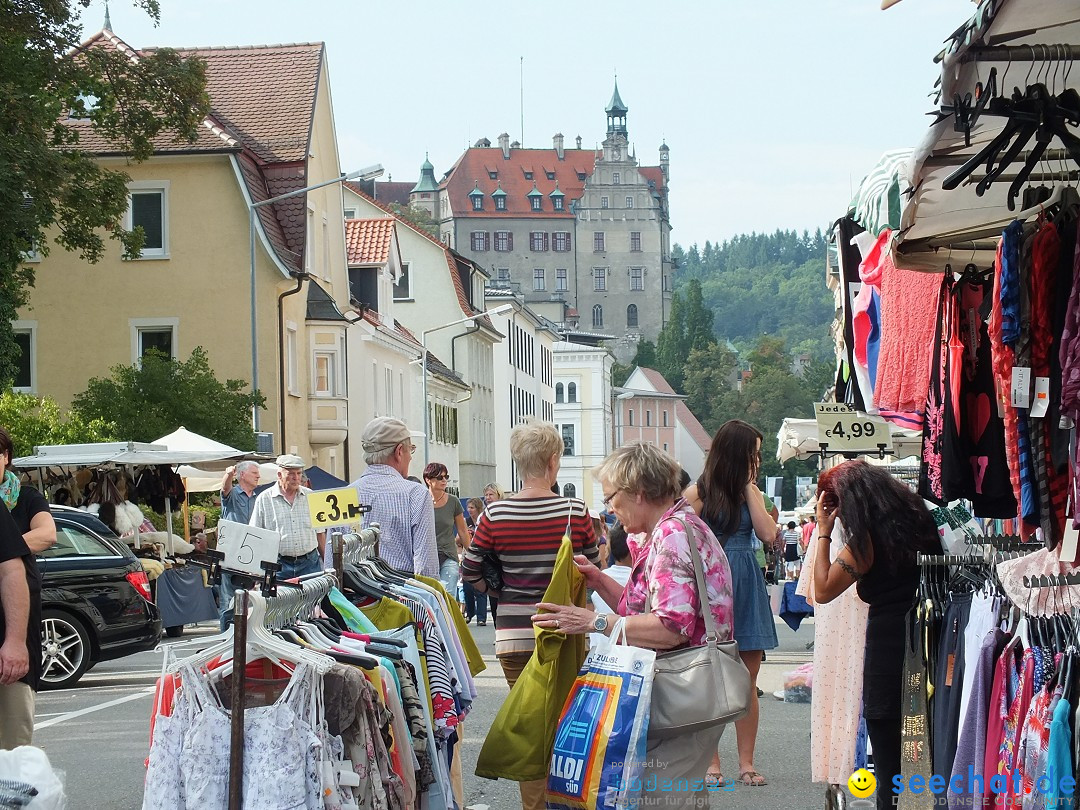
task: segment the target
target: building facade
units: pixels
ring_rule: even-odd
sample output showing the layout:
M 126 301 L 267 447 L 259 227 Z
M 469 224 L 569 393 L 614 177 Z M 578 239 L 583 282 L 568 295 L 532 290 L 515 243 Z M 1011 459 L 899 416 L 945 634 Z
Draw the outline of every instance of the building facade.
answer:
M 639 339 L 655 340 L 670 312 L 672 272 L 668 188 L 670 151 L 662 144 L 659 166 L 642 166 L 630 146 L 626 121 L 628 111 L 616 87 L 606 111 L 607 131 L 600 149 L 582 149 L 580 136 L 574 149 L 565 147 L 563 134 L 554 135 L 551 149 L 524 148 L 502 133 L 495 148 L 484 138 L 465 152 L 432 193 L 434 170 L 426 160 L 410 198 L 411 204 L 424 207 L 439 223 L 442 241 L 488 269 L 493 285 L 514 289 L 530 305 L 553 301 L 566 302 L 567 327 L 618 333 L 615 350 L 620 357 L 632 357 Z
M 604 509 L 602 489 L 590 472 L 613 450 L 613 395 L 611 374 L 614 358 L 609 350 L 599 346 L 563 341 L 554 345 L 554 374 L 555 386 L 554 421 L 563 437 L 565 449 L 558 481 L 565 496 L 581 498 L 595 515 Z

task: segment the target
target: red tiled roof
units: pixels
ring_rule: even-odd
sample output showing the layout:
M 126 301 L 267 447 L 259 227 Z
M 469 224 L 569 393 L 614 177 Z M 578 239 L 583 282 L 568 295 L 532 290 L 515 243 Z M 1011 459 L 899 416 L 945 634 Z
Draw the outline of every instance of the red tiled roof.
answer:
M 384 264 L 389 258 L 394 232 L 394 220 L 391 216 L 390 217 L 345 220 L 347 260 L 349 266 L 365 264 Z
M 677 394 L 663 375 L 659 371 L 645 367 L 638 367 L 653 386 L 657 392 L 667 394 Z
M 416 182 L 380 181 L 375 181 L 375 198 L 380 202 L 387 204 L 398 204 L 406 206 L 409 204 L 409 195 Z
M 712 438 L 698 420 L 684 401 L 680 400 L 675 404 L 676 419 L 688 432 L 700 448 L 707 453 L 711 446 Z
M 452 209 L 455 217 L 483 216 L 544 217 L 558 217 L 573 218 L 569 202 L 582 196 L 585 181 L 579 179 L 579 173 L 591 176 L 599 153 L 594 150 L 564 149 L 564 160 L 560 161 L 554 149 L 511 149 L 509 159 L 504 159 L 501 148 L 472 147 L 466 150 L 441 186 L 448 189 Z M 527 196 L 534 184 L 544 196 L 543 211 L 533 212 Z M 565 196 L 564 211 L 554 212 L 549 196 L 557 184 Z M 468 194 L 476 187 L 485 194 L 484 211 L 474 211 Z M 496 213 L 491 195 L 500 186 L 506 193 L 506 210 Z M 555 174 L 554 181 L 547 178 L 547 169 Z M 525 171 L 533 172 L 533 180 L 526 179 Z M 490 179 L 490 171 L 497 171 L 497 179 Z
M 655 166 L 639 166 L 638 171 L 647 182 L 651 180 L 655 185 L 657 190 L 664 196 L 666 196 L 667 188 L 662 169 Z

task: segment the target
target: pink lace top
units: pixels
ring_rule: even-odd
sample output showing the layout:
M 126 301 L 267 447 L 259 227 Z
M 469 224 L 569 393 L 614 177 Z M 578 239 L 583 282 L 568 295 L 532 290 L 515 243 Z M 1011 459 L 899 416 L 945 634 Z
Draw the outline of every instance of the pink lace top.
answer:
M 618 607 L 618 614 L 626 616 L 650 612 L 656 614 L 667 629 L 685 636 L 690 645 L 702 644 L 706 634 L 704 620 L 700 612 L 694 569 L 687 538 L 681 524 L 670 518 L 677 516 L 694 528 L 702 558 L 708 598 L 721 641 L 731 640 L 733 630 L 733 602 L 730 570 L 725 553 L 709 527 L 681 500 L 660 519 L 647 543 L 643 542 L 635 558 L 631 574 Z

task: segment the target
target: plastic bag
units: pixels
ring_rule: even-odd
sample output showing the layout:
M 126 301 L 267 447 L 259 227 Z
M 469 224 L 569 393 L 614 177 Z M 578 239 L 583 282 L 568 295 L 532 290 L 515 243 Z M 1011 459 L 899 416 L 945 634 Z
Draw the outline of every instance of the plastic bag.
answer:
M 547 783 L 547 810 L 624 810 L 636 807 L 645 759 L 655 652 L 625 644 L 625 618 L 616 621 L 610 640 L 604 639 L 590 651 L 564 705 L 557 728 Z
M 813 664 L 807 663 L 800 666 L 795 670 L 784 673 L 784 703 L 810 703 L 812 694 Z
M 12 793 L 16 795 L 23 793 L 20 785 L 29 785 L 36 792 L 25 808 L 29 810 L 63 810 L 66 806 L 62 775 L 53 769 L 45 752 L 39 748 L 32 746 L 20 746 L 11 750 L 0 750 L 0 781 L 7 783 L 17 783 L 20 787 L 12 789 Z

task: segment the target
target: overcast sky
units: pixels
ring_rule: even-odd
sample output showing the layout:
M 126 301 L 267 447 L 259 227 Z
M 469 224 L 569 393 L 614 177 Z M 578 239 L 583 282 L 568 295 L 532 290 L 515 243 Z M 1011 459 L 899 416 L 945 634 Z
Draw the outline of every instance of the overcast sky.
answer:
M 163 0 L 160 28 L 125 0 L 113 0 L 110 9 L 113 31 L 134 47 L 268 44 L 326 41 L 342 171 L 382 163 L 394 180 L 415 180 L 427 152 L 439 178 L 471 143 L 506 131 L 529 147 L 551 147 L 551 135 L 562 131 L 569 147 L 580 134 L 586 147 L 602 141 L 615 71 L 628 112 L 628 132 L 642 164 L 655 165 L 662 140 L 671 148 L 671 201 L 673 240 L 684 245 L 723 240 L 741 232 L 821 228 L 842 214 L 854 188 L 886 149 L 917 145 L 928 125 L 932 86 L 940 71 L 932 60 L 947 36 L 975 11 L 971 0 L 906 0 L 883 12 L 877 0 L 717 0 L 587 3 L 330 0 Z M 101 28 L 103 0 L 96 0 L 83 15 L 87 37 Z M 523 57 L 524 136 L 519 81 Z

